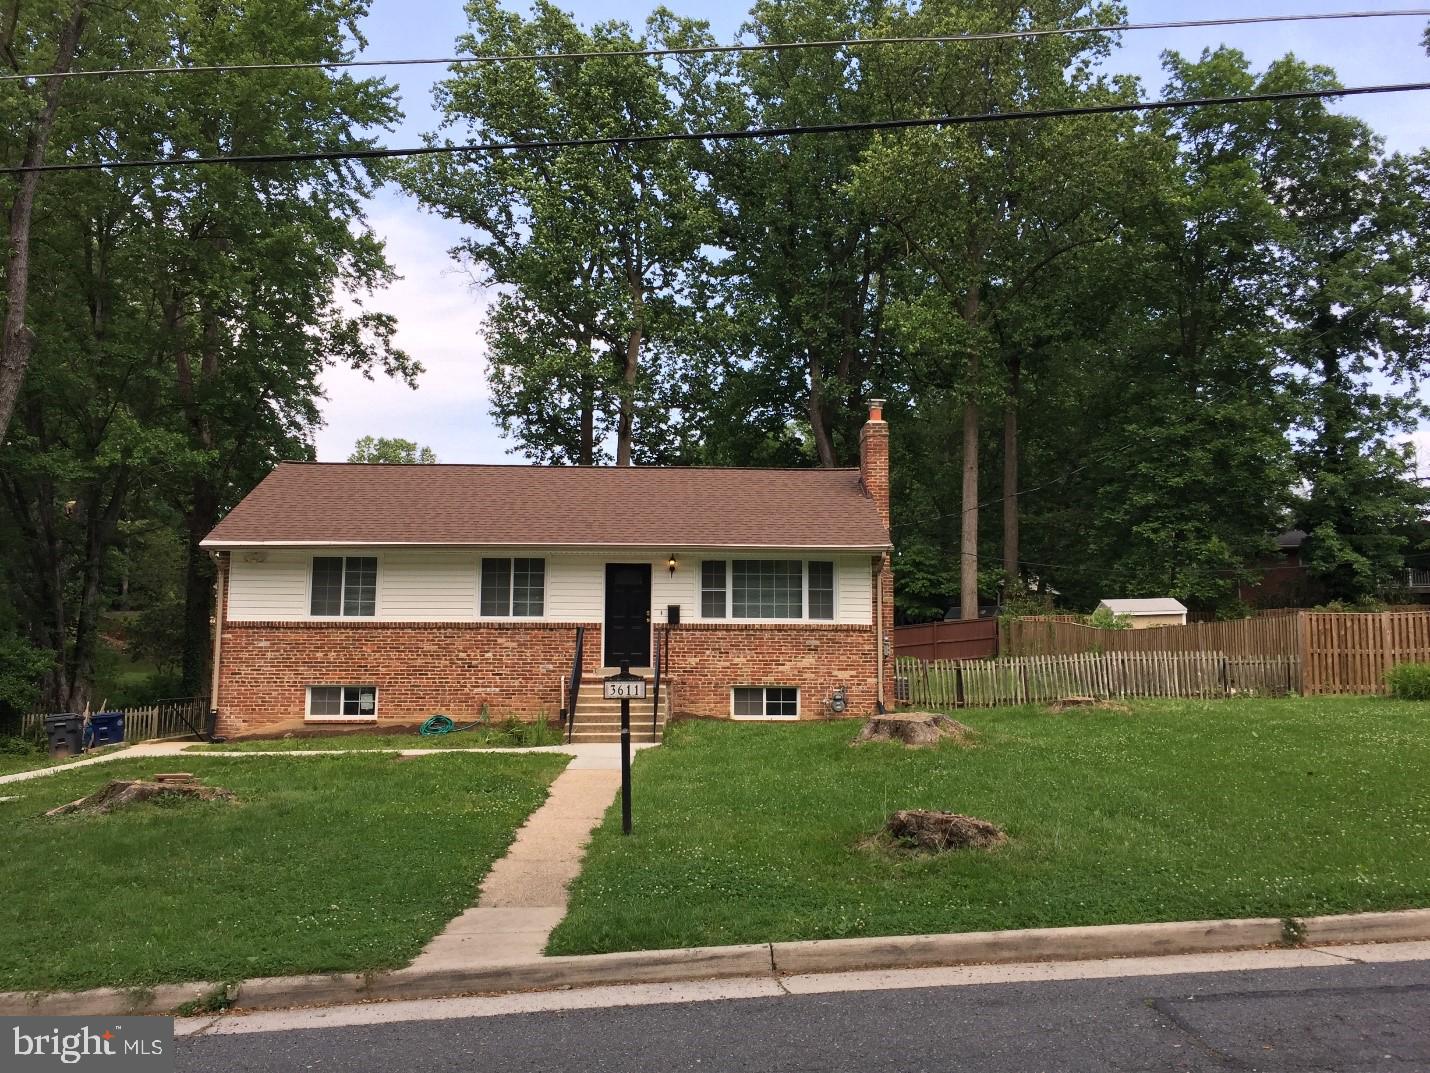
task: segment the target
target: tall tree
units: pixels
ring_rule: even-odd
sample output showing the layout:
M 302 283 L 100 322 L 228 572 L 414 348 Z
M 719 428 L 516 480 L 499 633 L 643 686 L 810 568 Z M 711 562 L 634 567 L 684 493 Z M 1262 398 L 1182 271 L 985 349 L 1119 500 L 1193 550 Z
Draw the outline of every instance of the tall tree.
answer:
M 853 135 L 716 143 L 696 150 L 721 207 L 719 244 L 723 255 L 712 264 L 723 348 L 727 356 L 705 450 L 719 460 L 813 461 L 822 466 L 848 465 L 857 455 L 859 429 L 870 389 L 881 395 L 892 371 L 881 368 L 889 349 L 883 323 L 890 296 L 890 270 L 902 247 L 873 210 L 852 195 L 849 181 L 872 136 Z M 686 97 L 705 92 L 720 127 L 781 127 L 869 121 L 898 112 L 900 103 L 871 78 L 867 52 L 831 48 L 747 52 L 719 81 L 692 85 Z M 744 31 L 755 42 L 840 39 L 864 35 L 885 9 L 882 0 L 759 0 Z
M 995 321 L 1027 296 L 1057 259 L 1109 238 L 1110 223 L 1102 209 L 1103 192 L 1111 188 L 1119 122 L 1094 119 L 1080 122 L 1005 123 L 916 129 L 880 135 L 855 174 L 859 194 L 897 233 L 910 252 L 904 295 L 892 309 L 893 325 L 913 371 L 931 390 L 953 393 L 961 410 L 960 610 L 965 619 L 979 614 L 980 430 L 984 402 L 995 394 Z M 926 116 L 1065 106 L 1110 99 L 1119 91 L 1095 75 L 1094 65 L 1108 53 L 1105 36 L 1088 34 L 1038 38 L 973 50 L 930 45 L 898 50 L 867 62 L 908 107 Z M 932 4 L 891 7 L 880 32 L 895 36 L 927 36 L 1028 26 L 1073 28 L 1122 18 L 1118 4 L 1088 4 L 1074 0 L 1035 0 L 1013 4 L 985 0 L 951 9 Z
M 676 143 L 583 147 L 511 154 L 429 157 L 402 170 L 402 182 L 426 207 L 472 229 L 453 252 L 471 266 L 479 283 L 499 289 L 486 329 L 493 416 L 522 449 L 539 459 L 592 464 L 607 457 L 604 441 L 614 435 L 617 465 L 662 454 L 670 409 L 679 413 L 677 342 L 692 313 L 688 298 L 696 256 L 711 227 L 686 151 Z M 445 132 L 462 131 L 465 140 L 532 141 L 663 134 L 683 130 L 681 113 L 668 91 L 671 74 L 645 56 L 619 56 L 460 67 L 436 91 Z M 640 36 L 620 21 L 584 28 L 547 0 L 536 0 L 529 19 L 505 10 L 494 0 L 473 0 L 467 7 L 472 29 L 458 40 L 459 51 L 539 55 L 564 52 L 624 52 L 709 38 L 701 25 L 658 15 Z
M 71 69 L 85 25 L 90 0 L 73 0 L 58 12 L 43 4 L 38 23 L 21 24 L 19 0 L 11 0 L 8 11 L 0 12 L 0 56 L 15 74 L 34 74 L 29 68 L 52 39 L 46 24 L 58 16 L 59 26 L 54 38 L 53 56 L 39 94 L 21 91 L 22 102 L 7 101 L 17 114 L 31 113 L 23 131 L 23 149 L 15 163 L 30 170 L 43 165 L 60 106 L 66 73 Z M 31 226 L 42 173 L 32 170 L 20 174 L 9 200 L 7 227 L 4 321 L 0 333 L 0 442 L 4 442 L 34 346 L 34 332 L 26 323 L 30 276 Z M 36 49 L 26 49 L 26 41 L 40 44 Z

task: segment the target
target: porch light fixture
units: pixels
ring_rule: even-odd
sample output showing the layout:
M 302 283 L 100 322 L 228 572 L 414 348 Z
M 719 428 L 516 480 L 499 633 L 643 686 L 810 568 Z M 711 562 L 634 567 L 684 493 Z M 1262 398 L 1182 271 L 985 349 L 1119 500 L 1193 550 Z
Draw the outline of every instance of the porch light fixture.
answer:
M 676 573 L 678 565 L 678 561 L 676 555 L 672 552 L 669 556 L 667 565 L 670 576 L 673 578 Z

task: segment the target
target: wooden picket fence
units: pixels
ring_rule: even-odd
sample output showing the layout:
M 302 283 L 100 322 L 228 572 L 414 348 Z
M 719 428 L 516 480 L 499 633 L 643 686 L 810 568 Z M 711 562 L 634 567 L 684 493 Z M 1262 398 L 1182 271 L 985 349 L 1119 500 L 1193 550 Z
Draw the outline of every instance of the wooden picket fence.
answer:
M 1206 698 L 1250 693 L 1280 695 L 1300 690 L 1300 666 L 1297 657 L 1276 656 L 1244 657 L 1222 653 L 1108 652 L 1015 657 L 995 660 L 927 661 L 905 658 L 897 660 L 899 698 L 916 707 L 989 707 L 1051 702 L 1068 697 L 1129 698 L 1145 697 Z
M 195 729 L 204 730 L 208 719 L 209 701 L 207 697 L 163 701 L 152 705 L 121 709 L 125 716 L 125 742 L 129 743 L 164 738 L 194 735 Z M 39 711 L 21 716 L 21 734 L 42 736 L 45 712 Z
M 1247 619 L 1132 630 L 1105 630 L 1069 622 L 1021 618 L 1005 625 L 999 650 L 1008 657 L 1149 653 L 1214 655 L 1233 661 L 1290 660 L 1297 668 L 1295 689 L 1305 694 L 1387 694 L 1385 675 L 1390 668 L 1403 662 L 1430 662 L 1430 608 L 1366 613 L 1271 610 Z

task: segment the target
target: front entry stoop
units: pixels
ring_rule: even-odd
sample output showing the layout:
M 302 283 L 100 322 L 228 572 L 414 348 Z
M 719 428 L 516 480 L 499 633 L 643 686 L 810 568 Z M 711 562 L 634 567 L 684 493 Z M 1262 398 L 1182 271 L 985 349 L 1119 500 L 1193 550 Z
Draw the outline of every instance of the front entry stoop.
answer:
M 571 743 L 619 743 L 621 701 L 605 699 L 602 695 L 602 678 L 588 676 L 583 677 L 571 737 Z M 652 729 L 652 716 L 654 701 L 654 681 L 652 676 L 646 675 L 648 696 L 645 700 L 631 700 L 630 721 L 632 743 L 660 743 L 669 710 L 670 695 L 666 678 L 662 682 L 659 716 Z

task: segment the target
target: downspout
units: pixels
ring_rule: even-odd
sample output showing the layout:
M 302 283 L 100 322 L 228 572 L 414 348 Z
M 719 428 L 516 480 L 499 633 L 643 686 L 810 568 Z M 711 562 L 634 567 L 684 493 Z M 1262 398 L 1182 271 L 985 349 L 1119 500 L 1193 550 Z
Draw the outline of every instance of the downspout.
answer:
M 883 579 L 887 554 L 883 552 L 879 558 L 879 566 L 875 573 L 876 590 L 875 609 L 876 630 L 875 634 L 877 691 L 876 700 L 876 710 L 881 716 L 887 712 L 884 705 L 885 687 L 884 625 L 883 588 Z
M 211 738 L 216 727 L 216 720 L 219 704 L 220 663 L 222 648 L 222 629 L 226 611 L 226 595 L 227 565 L 224 552 L 212 552 L 216 568 L 216 586 L 215 623 L 212 650 L 210 707 L 211 724 L 208 729 Z

